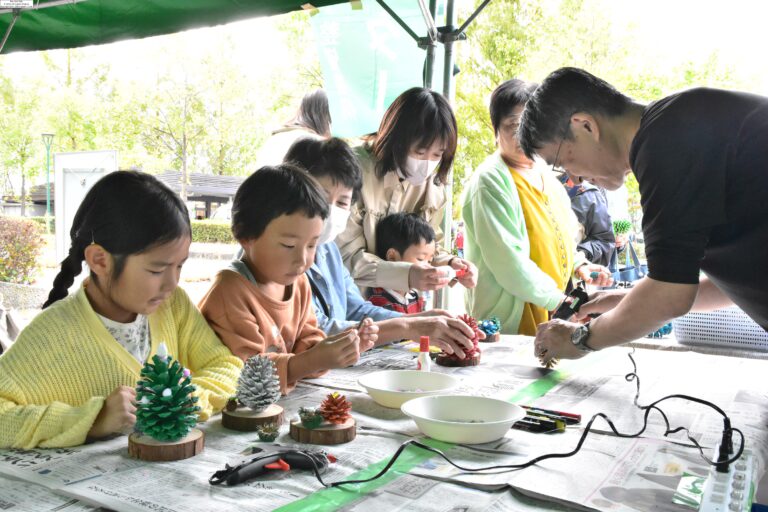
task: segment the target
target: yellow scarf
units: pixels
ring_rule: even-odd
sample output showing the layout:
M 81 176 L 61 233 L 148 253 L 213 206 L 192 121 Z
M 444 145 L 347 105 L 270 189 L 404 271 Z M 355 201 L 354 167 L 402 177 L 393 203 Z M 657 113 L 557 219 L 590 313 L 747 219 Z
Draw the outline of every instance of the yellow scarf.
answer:
M 573 235 L 566 230 L 569 225 L 568 213 L 570 208 L 570 204 L 565 208 L 552 202 L 561 200 L 547 188 L 550 184 L 544 180 L 544 191 L 537 189 L 526 178 L 509 168 L 517 188 L 526 225 L 530 247 L 530 259 L 556 282 L 559 288 L 564 290 L 571 276 L 574 263 Z M 549 313 L 546 309 L 526 302 L 519 327 L 519 335 L 535 335 L 538 324 L 549 321 Z

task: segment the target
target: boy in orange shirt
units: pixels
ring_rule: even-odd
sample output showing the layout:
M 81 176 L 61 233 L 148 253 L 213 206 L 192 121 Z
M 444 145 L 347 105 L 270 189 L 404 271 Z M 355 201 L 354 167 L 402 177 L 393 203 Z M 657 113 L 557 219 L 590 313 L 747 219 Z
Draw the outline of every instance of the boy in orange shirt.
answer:
M 276 167 L 263 167 L 244 181 L 235 195 L 232 211 L 232 232 L 244 250 L 243 256 L 218 273 L 212 287 L 198 305 L 209 324 L 234 354 L 244 360 L 256 354 L 265 354 L 276 363 L 282 392 L 287 394 L 300 379 L 317 375 L 329 369 L 349 366 L 358 360 L 360 349 L 357 329 L 350 329 L 328 339 L 318 327 L 312 304 L 311 290 L 305 272 L 314 260 L 316 245 L 329 211 L 325 195 L 316 182 L 306 171 L 290 165 L 281 165 Z

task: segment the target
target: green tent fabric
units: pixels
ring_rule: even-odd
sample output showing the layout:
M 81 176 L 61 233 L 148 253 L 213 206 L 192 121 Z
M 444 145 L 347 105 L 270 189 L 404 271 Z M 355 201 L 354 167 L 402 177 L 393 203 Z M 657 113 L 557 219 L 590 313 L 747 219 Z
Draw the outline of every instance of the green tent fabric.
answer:
M 321 9 L 311 20 L 324 81 L 324 88 L 329 97 L 333 134 L 342 137 L 355 137 L 376 131 L 383 114 L 395 98 L 408 88 L 422 85 L 426 53 L 375 0 L 362 0 L 352 5 L 338 5 Z M 417 2 L 413 0 L 387 0 L 387 3 L 416 34 L 426 35 L 426 26 Z M 437 72 L 433 80 L 433 89 L 442 90 L 442 73 Z M 436 50 L 436 59 L 440 67 L 443 59 L 443 48 L 441 44 Z M 437 8 L 438 19 L 443 16 L 444 2 L 440 0 Z
M 69 3 L 53 0 L 49 2 L 57 5 L 45 7 L 48 2 L 35 0 L 38 10 L 22 10 L 1 53 L 78 47 L 166 34 L 194 28 L 207 27 L 260 16 L 279 14 L 304 8 L 315 8 L 344 2 L 344 0 L 88 0 Z M 3 8 L 0 15 L 0 40 L 13 18 L 13 13 Z

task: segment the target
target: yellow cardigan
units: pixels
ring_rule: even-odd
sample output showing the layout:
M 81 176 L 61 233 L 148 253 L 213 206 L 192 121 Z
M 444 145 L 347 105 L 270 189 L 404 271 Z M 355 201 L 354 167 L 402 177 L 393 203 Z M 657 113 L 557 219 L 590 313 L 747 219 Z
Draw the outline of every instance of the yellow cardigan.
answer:
M 39 446 L 45 448 L 75 446 L 83 443 L 107 396 L 119 385 L 134 387 L 140 377 L 141 364 L 110 335 L 93 310 L 85 293 L 84 286 L 77 293 L 57 302 L 39 314 L 21 334 L 16 342 L 0 359 L 0 447 L 14 447 L 28 449 Z M 150 357 L 155 354 L 159 344 L 164 341 L 170 354 L 191 371 L 201 409 L 198 417 L 204 422 L 213 413 L 221 410 L 230 396 L 234 394 L 242 363 L 219 340 L 183 290 L 178 287 L 170 298 L 149 316 L 151 343 Z

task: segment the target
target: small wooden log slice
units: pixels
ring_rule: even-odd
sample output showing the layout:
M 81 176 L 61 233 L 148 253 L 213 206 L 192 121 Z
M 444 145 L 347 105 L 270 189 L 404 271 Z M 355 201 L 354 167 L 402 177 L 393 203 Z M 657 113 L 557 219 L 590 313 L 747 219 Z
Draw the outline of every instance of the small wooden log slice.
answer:
M 265 424 L 274 423 L 281 425 L 284 420 L 284 411 L 282 407 L 276 404 L 271 404 L 268 408 L 260 412 L 256 412 L 244 406 L 239 407 L 233 411 L 229 411 L 225 409 L 222 412 L 222 425 L 226 428 L 240 431 L 251 432 L 256 431 L 258 427 Z
M 500 339 L 500 333 L 497 332 L 491 335 L 486 335 L 486 339 L 479 340 L 480 342 L 491 343 L 498 342 Z
M 186 437 L 174 442 L 162 442 L 148 436 L 132 433 L 129 437 L 128 452 L 131 457 L 146 461 L 173 461 L 180 460 L 192 457 L 202 452 L 204 448 L 204 433 L 198 429 L 192 429 Z
M 480 364 L 480 354 L 470 357 L 465 357 L 464 360 L 452 355 L 442 353 L 437 356 L 436 361 L 438 365 L 449 367 L 459 367 L 476 366 Z
M 334 445 L 346 443 L 355 439 L 356 435 L 356 424 L 354 418 L 349 418 L 345 423 L 337 425 L 326 423 L 314 429 L 309 429 L 303 426 L 300 420 L 293 420 L 290 424 L 290 436 L 295 440 L 302 443 L 325 445 Z

